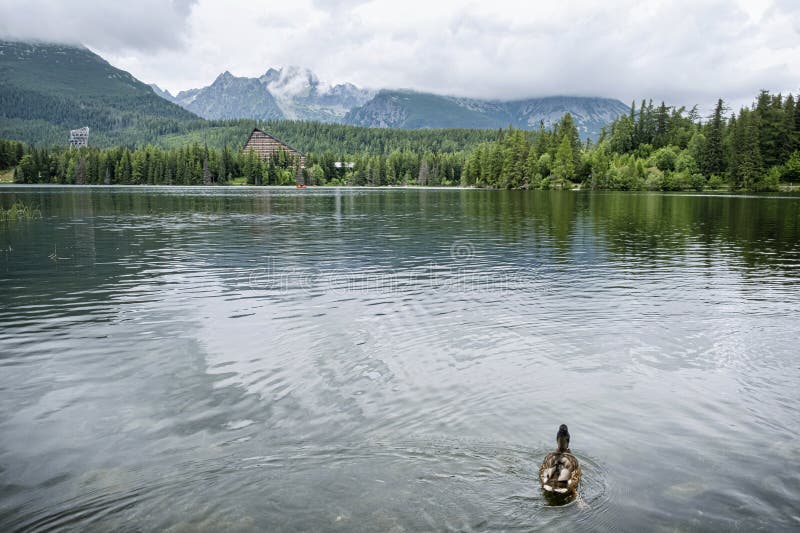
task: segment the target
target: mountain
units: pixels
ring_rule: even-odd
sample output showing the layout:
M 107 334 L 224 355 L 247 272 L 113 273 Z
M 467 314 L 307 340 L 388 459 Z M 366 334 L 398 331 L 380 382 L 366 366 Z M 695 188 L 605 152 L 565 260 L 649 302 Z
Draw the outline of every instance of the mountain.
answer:
M 492 116 L 479 109 L 472 109 L 467 106 L 461 105 L 454 99 L 433 94 L 404 91 L 395 91 L 383 90 L 363 106 L 352 109 L 343 119 L 347 124 L 373 127 L 410 129 L 433 128 L 496 128 L 496 121 Z M 502 127 L 509 126 L 507 121 Z
M 547 128 L 555 123 L 567 112 L 571 113 L 582 136 L 596 138 L 603 127 L 630 109 L 621 102 L 609 98 L 556 96 L 510 101 L 495 101 L 453 97 L 405 90 L 383 90 L 367 103 L 348 112 L 344 119 L 346 123 L 360 126 L 414 129 L 425 128 L 502 128 L 510 125 L 524 129 L 537 129 L 542 121 Z
M 350 83 L 331 86 L 323 85 L 311 70 L 291 66 L 278 69 L 271 68 L 258 78 L 237 77 L 226 71 L 217 77 L 212 84 L 206 87 L 183 91 L 173 97 L 157 88 L 152 89 L 159 95 L 207 119 L 232 119 L 237 118 L 311 120 L 325 122 L 341 122 L 346 113 L 354 107 L 364 104 L 373 95 L 370 91 L 361 89 Z
M 169 101 L 173 101 L 174 98 L 168 90 L 161 89 L 157 84 L 151 83 L 149 85 L 153 91 L 159 96 Z
M 321 82 L 310 69 L 293 66 L 277 69 L 271 68 L 258 78 L 236 77 L 225 71 L 209 86 L 181 92 L 174 97 L 155 86 L 153 92 L 206 119 L 229 119 L 238 118 L 308 120 L 370 127 L 411 129 L 434 128 L 504 128 L 510 125 L 525 129 L 538 129 L 541 122 L 548 128 L 569 111 L 573 116 L 583 138 L 596 138 L 603 127 L 628 110 L 627 106 L 618 100 L 594 97 L 552 96 L 511 101 L 485 100 L 447 96 L 406 90 L 381 90 L 376 93 L 347 83 L 330 86 Z
M 173 132 L 178 124 L 197 120 L 196 116 L 176 105 L 158 97 L 149 86 L 141 82 L 128 73 L 112 66 L 100 57 L 84 47 L 53 44 L 0 41 L 0 137 L 44 144 L 66 144 L 70 129 L 86 126 L 90 127 L 90 144 L 133 144 L 140 141 L 145 134 Z
M 271 68 L 257 78 L 236 77 L 229 72 L 222 73 L 207 87 L 181 92 L 174 96 L 158 87 L 146 85 L 125 71 L 116 68 L 85 47 L 35 42 L 0 41 L 0 137 L 41 145 L 66 145 L 70 129 L 86 126 L 90 128 L 89 144 L 95 146 L 123 145 L 128 146 L 156 143 L 174 145 L 184 139 L 204 144 L 238 142 L 246 136 L 240 130 L 252 127 L 251 119 L 267 120 L 278 128 L 274 121 L 283 119 L 306 120 L 385 128 L 421 129 L 428 128 L 502 128 L 510 126 L 535 130 L 542 120 L 547 127 L 569 110 L 585 138 L 595 136 L 603 126 L 628 109 L 619 101 L 600 98 L 552 97 L 506 102 L 462 98 L 410 91 L 370 91 L 348 83 L 329 85 L 322 82 L 310 70 L 297 67 Z M 248 119 L 239 124 L 209 124 L 197 116 L 217 119 Z M 322 128 L 318 123 L 302 126 L 312 133 Z M 370 135 L 377 139 L 380 135 L 373 131 Z
M 173 100 L 186 109 L 202 117 L 209 119 L 224 119 L 251 118 L 265 120 L 284 117 L 283 113 L 272 94 L 265 90 L 261 82 L 257 79 L 233 76 L 230 72 L 226 71 L 218 76 L 211 85 L 202 89 L 195 89 L 179 93 Z

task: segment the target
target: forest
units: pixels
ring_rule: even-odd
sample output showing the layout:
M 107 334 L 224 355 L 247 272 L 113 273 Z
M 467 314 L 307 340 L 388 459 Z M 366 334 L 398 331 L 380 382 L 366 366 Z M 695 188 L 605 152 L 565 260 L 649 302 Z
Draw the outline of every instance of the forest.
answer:
M 703 119 L 696 110 L 643 101 L 608 126 L 596 142 L 583 142 L 569 113 L 550 129 L 541 124 L 538 130 L 396 130 L 289 121 L 277 121 L 255 124 L 306 153 L 306 167 L 302 172 L 306 184 L 370 186 L 418 185 L 510 188 L 641 190 L 691 190 L 722 189 L 752 191 L 771 191 L 800 180 L 800 106 L 794 96 L 761 92 L 752 105 L 731 114 L 721 99 L 710 116 Z M 227 184 L 294 185 L 297 162 L 284 152 L 262 162 L 253 153 L 243 154 L 240 147 L 254 121 L 213 121 L 177 135 L 161 135 L 158 143 L 133 146 L 68 148 L 27 145 L 16 141 L 0 140 L 0 170 L 13 169 L 15 183 L 102 184 L 162 184 L 195 185 Z
M 499 141 L 481 144 L 470 153 L 465 166 L 461 184 L 505 188 L 580 188 L 623 190 L 698 190 L 727 188 L 731 190 L 774 191 L 784 182 L 790 183 L 800 179 L 800 106 L 793 95 L 784 96 L 761 91 L 753 105 L 727 116 L 724 103 L 720 98 L 710 118 L 703 122 L 695 109 L 690 110 L 642 101 L 638 109 L 632 104 L 630 113 L 615 120 L 603 133 L 596 144 L 582 144 L 570 116 L 566 115 L 552 130 L 541 129 L 532 135 L 516 130 L 508 130 Z

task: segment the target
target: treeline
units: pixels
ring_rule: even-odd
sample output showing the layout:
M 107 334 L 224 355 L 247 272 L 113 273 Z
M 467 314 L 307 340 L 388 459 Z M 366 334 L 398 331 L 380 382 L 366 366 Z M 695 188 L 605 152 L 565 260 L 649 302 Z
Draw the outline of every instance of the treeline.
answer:
M 234 120 L 152 120 L 148 117 L 119 118 L 117 129 L 110 130 L 91 126 L 89 121 L 74 120 L 68 123 L 74 127 L 90 124 L 90 146 L 108 148 L 124 146 L 133 149 L 152 145 L 167 149 L 175 149 L 195 144 L 219 150 L 227 146 L 239 151 L 254 126 L 267 131 L 305 153 L 330 153 L 358 155 L 387 156 L 394 152 L 435 153 L 455 153 L 469 151 L 482 143 L 499 139 L 503 134 L 501 130 L 458 129 L 408 130 L 363 127 L 302 121 L 278 120 L 274 121 Z M 17 139 L 38 147 L 66 146 L 70 127 L 56 125 L 37 119 L 7 118 L 0 116 L 0 137 Z
M 451 186 L 460 184 L 467 155 L 466 152 L 440 153 L 429 151 L 396 150 L 386 155 L 350 154 L 327 152 L 320 154 L 309 154 L 306 159 L 306 183 L 317 185 L 392 186 L 398 185 Z
M 302 122 L 278 121 L 257 124 L 307 154 L 302 177 L 310 185 L 457 185 L 500 188 L 578 188 L 632 190 L 697 190 L 727 188 L 733 190 L 768 191 L 778 189 L 780 182 L 800 181 L 800 106 L 791 94 L 785 97 L 762 91 L 753 105 L 728 116 L 722 99 L 705 122 L 696 111 L 644 102 L 606 128 L 597 143 L 582 142 L 572 117 L 567 113 L 553 128 L 531 132 L 510 128 L 506 130 L 394 130 Z M 163 136 L 165 146 L 59 149 L 32 147 L 9 141 L 0 141 L 0 168 L 15 167 L 15 180 L 20 183 L 159 184 L 293 184 L 298 174 L 297 162 L 283 152 L 264 162 L 240 149 L 254 121 L 211 121 L 188 137 Z M 211 145 L 207 135 L 216 134 Z
M 789 182 L 800 179 L 800 107 L 792 94 L 785 97 L 762 91 L 752 106 L 726 117 L 724 102 L 719 100 L 711 117 L 704 123 L 695 109 L 675 108 L 643 101 L 637 110 L 634 103 L 629 114 L 619 117 L 604 132 L 596 145 L 581 145 L 572 119 L 568 114 L 550 131 L 542 128 L 533 135 L 509 129 L 499 141 L 482 144 L 469 155 L 462 180 L 462 184 L 506 188 L 561 188 L 577 186 L 598 189 L 641 190 L 696 190 L 726 188 L 734 190 L 766 191 L 777 190 L 781 181 Z
M 153 146 L 136 149 L 121 147 L 102 149 L 92 147 L 52 149 L 29 147 L 17 142 L 0 140 L 0 168 L 14 167 L 14 182 L 19 183 L 85 184 L 143 184 L 200 185 L 226 184 L 277 185 L 294 185 L 298 176 L 310 185 L 458 185 L 465 159 L 464 153 L 438 153 L 393 152 L 387 156 L 351 155 L 330 152 L 306 155 L 306 169 L 299 170 L 298 161 L 286 152 L 282 151 L 262 162 L 254 152 L 243 153 L 228 147 L 218 150 L 194 144 L 187 147 L 167 150 Z
M 231 146 L 238 151 L 254 126 L 269 132 L 290 145 L 306 153 L 306 182 L 310 184 L 367 185 L 377 186 L 396 185 L 460 185 L 463 169 L 468 153 L 482 143 L 500 140 L 507 134 L 502 130 L 455 129 L 411 130 L 380 128 L 368 128 L 336 124 L 282 120 L 258 122 L 248 120 L 210 121 L 208 128 L 198 130 L 192 134 L 177 136 L 166 140 L 166 145 L 181 144 L 187 139 L 200 144 Z
M 261 128 L 274 134 L 279 138 L 302 151 L 311 153 L 334 152 L 349 154 L 362 154 L 387 156 L 395 152 L 415 152 L 420 154 L 426 152 L 441 154 L 462 152 L 473 148 L 482 142 L 497 140 L 503 133 L 499 130 L 446 128 L 442 129 L 420 129 L 414 130 L 383 128 L 370 128 L 337 124 L 296 121 L 277 120 L 264 122 Z
M 217 151 L 195 144 L 185 148 L 166 150 L 152 146 L 132 150 L 125 147 L 105 149 L 85 147 L 78 149 L 50 149 L 23 147 L 23 155 L 18 157 L 14 172 L 14 182 L 21 183 L 92 184 L 128 184 L 207 185 L 239 182 L 254 185 L 294 185 L 298 163 L 291 155 L 282 151 L 265 161 L 261 161 L 253 151 L 246 154 L 226 148 Z
M 91 128 L 90 145 L 104 148 L 126 146 L 130 148 L 140 148 L 149 144 L 165 148 L 184 147 L 195 143 L 217 149 L 229 146 L 234 150 L 240 149 L 254 127 L 267 131 L 294 147 L 306 153 L 336 152 L 354 154 L 387 155 L 395 151 L 453 153 L 471 149 L 481 143 L 499 139 L 500 130 L 465 129 L 408 130 L 364 127 L 304 121 L 277 120 L 271 121 L 256 121 L 247 119 L 227 120 L 181 119 L 173 117 L 156 118 L 132 112 L 124 113 L 104 107 L 77 108 L 50 96 L 39 103 L 36 95 L 19 92 L 22 100 L 4 103 L 3 98 L 12 96 L 0 90 L 0 110 L 11 106 L 28 109 L 15 114 L 22 116 L 3 116 L 0 111 L 0 137 L 13 138 L 35 146 L 49 147 L 66 145 L 70 128 L 87 125 Z M 49 122 L 44 117 L 56 118 Z
M 383 128 L 372 128 L 317 122 L 282 120 L 260 121 L 240 119 L 236 120 L 213 120 L 198 124 L 188 124 L 185 132 L 154 138 L 151 143 L 170 148 L 196 143 L 216 148 L 227 146 L 240 149 L 254 127 L 267 131 L 281 140 L 305 153 L 316 153 L 333 152 L 345 154 L 384 155 L 399 151 L 446 153 L 454 153 L 472 149 L 480 143 L 497 140 L 502 136 L 502 130 L 460 129 L 434 129 L 410 130 Z
M 0 139 L 0 170 L 6 170 L 16 166 L 25 154 L 26 147 L 23 143 L 16 141 L 11 141 Z

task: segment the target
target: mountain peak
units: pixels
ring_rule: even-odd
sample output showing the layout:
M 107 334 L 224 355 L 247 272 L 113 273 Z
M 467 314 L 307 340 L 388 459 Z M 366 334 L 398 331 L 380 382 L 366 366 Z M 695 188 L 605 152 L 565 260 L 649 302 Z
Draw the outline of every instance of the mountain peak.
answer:
M 231 80 L 236 78 L 229 70 L 225 70 L 224 72 L 217 76 L 217 77 L 213 83 L 216 83 L 220 81 L 224 81 Z
M 270 67 L 260 79 L 268 82 L 270 81 L 277 80 L 280 76 L 281 72 L 281 68 L 275 69 L 277 68 Z
M 287 100 L 295 98 L 306 98 L 311 97 L 321 89 L 321 85 L 319 80 L 315 73 L 309 69 L 293 65 L 277 68 L 269 68 L 260 81 L 265 84 L 271 94 L 280 100 Z
M 409 88 L 370 90 L 360 88 L 350 83 L 324 84 L 311 69 L 295 65 L 269 67 L 259 78 L 237 77 L 226 70 L 208 87 L 179 93 L 172 101 L 208 119 L 239 118 L 310 120 L 328 122 L 340 122 L 371 127 L 394 127 L 407 129 L 452 127 L 459 128 L 502 128 L 511 125 L 525 129 L 537 129 L 542 121 L 547 126 L 555 123 L 567 112 L 571 113 L 583 137 L 597 137 L 603 127 L 629 108 L 615 99 L 572 96 L 550 96 L 513 100 L 488 100 L 428 93 Z
M 195 121 L 197 116 L 156 95 L 154 88 L 143 83 L 127 72 L 116 68 L 88 49 L 71 45 L 2 41 L 0 45 L 0 71 L 2 75 L 0 86 L 0 100 L 9 93 L 18 98 L 13 105 L 0 105 L 0 137 L 22 138 L 30 141 L 39 138 L 66 140 L 66 133 L 77 126 L 90 126 L 95 143 L 112 143 L 131 144 L 133 136 L 152 125 L 156 129 L 174 127 L 175 121 Z M 24 131 L 11 129 L 17 120 L 39 120 L 35 128 L 38 132 L 26 137 Z
M 487 100 L 446 96 L 407 90 L 382 90 L 369 102 L 348 112 L 345 118 L 345 123 L 369 127 L 389 127 L 409 129 L 449 127 L 454 128 L 502 128 L 510 125 L 524 129 L 534 129 L 543 121 L 546 127 L 554 124 L 568 112 L 572 115 L 583 138 L 596 138 L 603 127 L 628 110 L 626 106 L 617 100 L 604 98 L 552 96 L 511 101 Z
M 157 95 L 169 101 L 173 101 L 174 97 L 168 90 L 160 88 L 157 84 L 151 83 L 149 85 Z
M 0 46 L 7 47 L 13 47 L 21 49 L 31 49 L 41 48 L 53 50 L 78 50 L 91 53 L 87 47 L 78 42 L 61 42 L 49 41 L 41 39 L 35 39 L 17 40 L 0 38 Z

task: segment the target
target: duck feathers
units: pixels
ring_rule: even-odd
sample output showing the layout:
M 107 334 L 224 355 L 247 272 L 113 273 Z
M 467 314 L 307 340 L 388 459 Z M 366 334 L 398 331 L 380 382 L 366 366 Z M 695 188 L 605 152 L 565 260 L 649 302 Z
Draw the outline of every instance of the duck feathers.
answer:
M 580 482 L 581 472 L 580 466 L 576 457 L 569 452 L 553 452 L 546 456 L 540 468 L 539 475 L 542 487 L 545 491 L 559 493 L 563 494 L 577 491 Z

